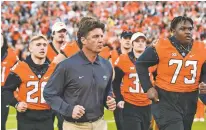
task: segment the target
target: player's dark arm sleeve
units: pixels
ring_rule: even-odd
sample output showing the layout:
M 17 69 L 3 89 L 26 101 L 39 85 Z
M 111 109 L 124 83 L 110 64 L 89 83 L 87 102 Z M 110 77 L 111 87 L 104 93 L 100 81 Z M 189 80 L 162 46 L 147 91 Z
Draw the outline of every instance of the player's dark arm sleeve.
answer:
M 113 92 L 112 85 L 112 81 L 113 71 L 111 66 L 111 71 L 109 72 L 112 72 L 111 77 L 110 75 L 109 81 L 106 88 L 104 96 L 104 105 L 107 109 L 108 108 L 107 103 L 106 105 L 107 97 L 107 96 L 111 96 L 112 97 Z
M 206 83 L 206 62 L 205 62 L 202 67 L 201 76 L 200 82 L 202 82 Z M 199 96 L 202 102 L 206 105 L 206 94 L 200 94 Z
M 159 60 L 157 53 L 154 47 L 148 47 L 144 52 L 138 59 L 136 62 L 136 67 L 137 73 L 139 77 L 140 82 L 143 88 L 144 92 L 147 92 L 150 87 L 151 89 L 152 85 L 152 84 L 150 80 L 148 68 L 151 66 L 153 66 L 157 64 L 158 64 Z
M 206 83 L 206 62 L 205 62 L 202 67 L 201 76 L 200 82 L 202 82 Z
M 54 72 L 51 76 L 44 89 L 43 94 L 44 97 L 46 101 L 51 107 L 54 110 L 65 116 L 70 117 L 72 117 L 72 113 L 74 106 L 71 105 L 64 101 L 65 100 L 63 99 L 68 97 L 64 97 L 64 89 L 68 83 L 69 82 L 68 75 L 68 70 L 67 70 L 65 65 L 62 62 L 58 64 Z
M 200 94 L 199 97 L 202 102 L 206 105 L 206 94 Z
M 116 98 L 117 104 L 119 101 L 123 101 L 124 100 L 122 94 L 121 93 L 121 89 L 120 91 L 121 87 L 122 86 L 120 86 L 122 81 L 123 75 L 124 77 L 124 72 L 118 67 L 116 66 L 114 69 L 115 73 L 115 77 L 113 81 L 113 88 L 114 94 Z
M 20 77 L 16 74 L 12 72 L 10 72 L 10 74 L 8 76 L 4 86 L 2 89 L 2 95 L 4 102 L 5 102 L 9 103 L 7 104 L 12 106 L 15 107 L 15 106 L 18 102 L 16 98 L 14 96 L 14 91 L 16 91 L 16 90 L 20 85 L 22 81 L 21 81 Z

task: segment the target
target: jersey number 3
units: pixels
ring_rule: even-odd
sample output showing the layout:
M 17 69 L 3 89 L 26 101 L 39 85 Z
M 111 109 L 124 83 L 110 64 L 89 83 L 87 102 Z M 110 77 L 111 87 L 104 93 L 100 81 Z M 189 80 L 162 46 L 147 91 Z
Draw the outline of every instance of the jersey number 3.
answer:
M 27 100 L 26 98 L 27 102 L 34 103 L 38 103 L 38 100 L 40 100 L 40 103 L 46 103 L 45 99 L 43 97 L 43 91 L 45 86 L 47 82 L 43 82 L 39 84 L 39 81 L 30 81 L 27 83 L 27 87 L 35 86 L 34 87 L 34 89 L 30 90 L 32 91 L 27 92 Z M 34 98 L 31 97 L 32 95 L 38 92 L 39 91 L 41 91 L 40 94 L 41 95 Z M 40 84 L 40 88 L 39 86 Z
M 191 79 L 189 79 L 186 77 L 184 77 L 184 83 L 187 84 L 193 84 L 195 83 L 195 79 L 197 74 L 197 61 L 194 61 L 188 60 L 185 62 L 185 66 L 184 67 L 192 66 L 193 68 L 194 69 L 190 70 L 191 75 Z M 171 81 L 172 84 L 176 83 L 177 78 L 179 74 L 183 64 L 183 61 L 182 60 L 172 59 L 169 61 L 169 64 L 170 66 L 174 64 L 177 64 L 177 67 Z
M 141 87 L 139 82 L 139 78 L 137 74 L 138 73 L 130 73 L 129 76 L 130 80 L 131 78 L 135 78 L 135 80 L 133 82 L 134 86 L 135 84 L 135 90 L 133 87 L 129 87 L 129 92 L 134 93 L 144 93 L 143 89 Z

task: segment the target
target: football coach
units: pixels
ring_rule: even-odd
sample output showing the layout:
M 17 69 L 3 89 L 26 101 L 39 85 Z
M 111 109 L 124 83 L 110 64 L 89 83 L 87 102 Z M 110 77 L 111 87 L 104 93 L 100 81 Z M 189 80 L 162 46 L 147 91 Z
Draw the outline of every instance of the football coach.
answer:
M 104 107 L 105 107 L 112 111 L 116 109 L 116 104 L 115 100 L 112 96 L 112 77 L 113 73 L 112 68 L 110 62 L 97 55 L 102 50 L 103 44 L 103 40 L 105 25 L 95 18 L 89 17 L 85 17 L 81 19 L 79 25 L 79 29 L 77 33 L 77 37 L 79 46 L 81 50 L 71 57 L 65 60 L 58 64 L 54 72 L 51 76 L 44 90 L 43 94 L 46 101 L 51 107 L 53 109 L 58 112 L 64 117 L 63 130 L 84 130 L 82 129 L 91 130 L 107 130 L 107 122 L 103 119 L 104 111 Z

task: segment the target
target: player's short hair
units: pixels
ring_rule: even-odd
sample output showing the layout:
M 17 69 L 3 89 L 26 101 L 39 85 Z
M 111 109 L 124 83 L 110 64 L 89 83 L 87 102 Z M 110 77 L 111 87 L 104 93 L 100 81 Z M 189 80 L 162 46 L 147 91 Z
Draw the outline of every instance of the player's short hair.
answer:
M 171 21 L 170 30 L 171 31 L 176 28 L 177 24 L 183 21 L 185 21 L 183 22 L 189 21 L 191 24 L 193 28 L 193 20 L 190 18 L 186 16 L 180 16 L 176 17 Z
M 79 45 L 79 46 L 82 50 L 82 46 L 83 46 L 81 41 L 81 37 L 83 37 L 87 36 L 87 34 L 91 31 L 96 28 L 101 28 L 104 32 L 105 30 L 105 25 L 97 19 L 92 17 L 83 17 L 79 23 L 78 26 L 79 24 L 79 28 L 77 34 L 77 41 Z
M 46 37 L 47 36 L 45 36 L 42 34 L 39 34 L 32 36 L 30 40 L 30 43 L 33 43 L 31 42 L 41 39 L 45 39 L 43 40 L 48 41 Z

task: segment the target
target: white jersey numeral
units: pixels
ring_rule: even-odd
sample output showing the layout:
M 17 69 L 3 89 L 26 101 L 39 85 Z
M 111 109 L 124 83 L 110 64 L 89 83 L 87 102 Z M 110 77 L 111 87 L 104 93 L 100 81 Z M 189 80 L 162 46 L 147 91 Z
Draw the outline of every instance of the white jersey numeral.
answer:
M 193 84 L 195 83 L 195 79 L 197 74 L 197 61 L 193 61 L 187 60 L 185 63 L 185 67 L 192 66 L 193 68 L 194 69 L 190 70 L 191 75 L 192 75 L 191 79 L 189 79 L 186 77 L 184 77 L 184 83 L 187 84 Z M 177 67 L 172 78 L 171 82 L 172 84 L 176 83 L 176 81 L 181 70 L 183 63 L 183 61 L 182 60 L 172 59 L 169 61 L 169 66 L 174 65 L 172 64 L 177 64 Z
M 39 87 L 39 81 L 29 81 L 27 84 L 27 88 L 33 86 L 35 87 L 31 90 L 32 91 L 27 92 L 27 97 L 26 101 L 32 103 L 38 103 L 39 97 L 40 99 L 40 103 L 45 103 L 46 102 L 44 98 L 43 97 L 43 91 L 45 86 L 47 82 L 42 82 L 40 85 L 42 86 Z M 38 96 L 34 98 L 32 98 L 32 95 L 38 92 L 39 91 L 41 91 L 40 96 Z
M 143 89 L 141 87 L 139 82 L 139 78 L 137 74 L 138 73 L 130 73 L 129 76 L 129 78 L 135 78 L 135 81 L 134 79 L 133 83 L 135 86 L 135 90 L 134 88 L 129 86 L 129 92 L 134 93 L 144 93 Z

